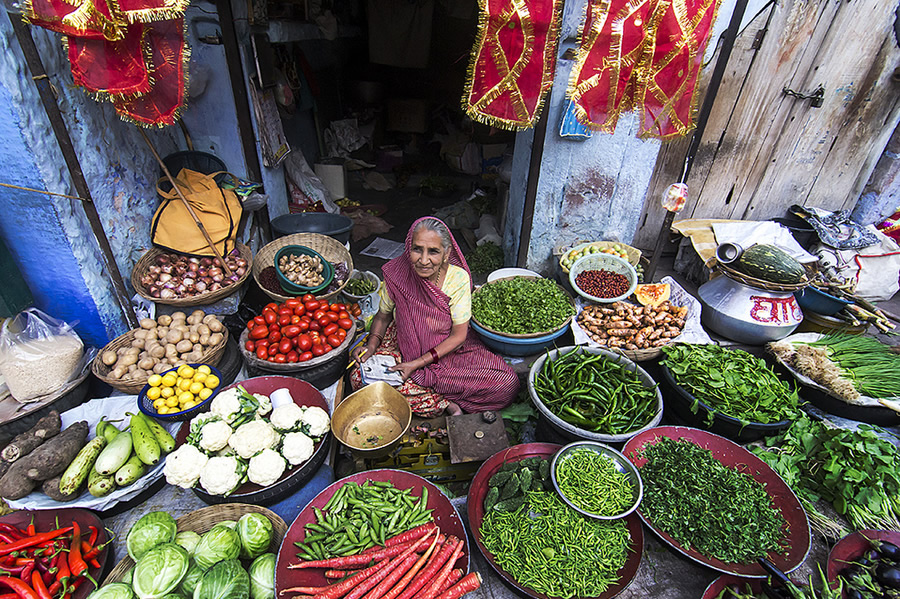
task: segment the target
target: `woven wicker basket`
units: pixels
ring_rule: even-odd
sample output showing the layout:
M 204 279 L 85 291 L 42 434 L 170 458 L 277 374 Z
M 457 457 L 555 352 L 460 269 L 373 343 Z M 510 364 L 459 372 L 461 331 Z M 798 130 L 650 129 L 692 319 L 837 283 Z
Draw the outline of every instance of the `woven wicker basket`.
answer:
M 138 394 L 145 385 L 149 377 L 121 380 L 112 379 L 108 376 L 112 369 L 103 363 L 102 358 L 103 353 L 107 351 L 115 352 L 122 347 L 130 347 L 135 338 L 134 334 L 137 329 L 133 329 L 109 342 L 96 356 L 91 364 L 91 371 L 97 378 L 114 388 L 125 393 Z M 208 348 L 197 363 L 208 364 L 214 367 L 218 364 L 224 353 L 229 334 L 227 328 L 222 327 L 223 340 L 217 345 Z
M 260 285 L 259 275 L 262 270 L 269 266 L 275 266 L 275 254 L 283 247 L 290 245 L 299 245 L 307 247 L 317 252 L 333 265 L 342 262 L 346 264 L 348 275 L 340 287 L 329 293 L 317 295 L 317 299 L 330 299 L 337 296 L 344 288 L 354 267 L 351 254 L 341 243 L 331 237 L 315 233 L 296 233 L 279 238 L 266 245 L 258 251 L 252 266 L 252 275 L 257 284 L 263 292 L 275 301 L 283 302 L 296 296 L 273 292 Z
M 238 346 L 245 363 L 250 367 L 267 371 L 289 373 L 303 371 L 326 363 L 340 356 L 349 346 L 353 341 L 356 331 L 356 322 L 355 319 L 342 344 L 326 354 L 301 363 L 275 363 L 257 358 L 255 354 L 246 350 L 245 346 L 249 338 L 249 331 L 245 328 L 241 335 Z
M 247 261 L 248 267 L 244 275 L 235 283 L 227 287 L 187 298 L 166 299 L 154 298 L 146 291 L 141 283 L 143 276 L 148 273 L 150 267 L 154 264 L 157 257 L 163 254 L 170 253 L 158 248 L 151 248 L 137 262 L 132 270 L 131 279 L 132 286 L 141 297 L 157 303 L 175 306 L 187 307 L 210 304 L 229 296 L 236 292 L 250 277 L 252 260 L 252 253 L 249 247 L 239 243 L 236 245 L 241 257 Z
M 624 250 L 628 257 L 627 260 L 632 266 L 637 266 L 640 261 L 643 253 L 638 249 L 623 243 L 619 243 L 610 241 L 596 241 L 598 242 L 582 243 L 578 244 L 571 248 L 562 252 L 558 259 L 560 268 L 567 274 L 569 269 L 562 265 L 562 260 L 571 252 L 575 250 L 580 250 L 586 247 L 597 247 L 601 249 L 609 248 L 618 245 Z
M 756 288 L 770 291 L 785 292 L 793 292 L 802 289 L 810 284 L 809 276 L 804 275 L 804 280 L 797 284 L 782 284 L 770 282 L 747 275 L 734 269 L 727 265 L 719 263 L 717 266 L 724 275 L 740 283 Z
M 261 506 L 239 503 L 227 503 L 198 509 L 176 519 L 178 532 L 192 531 L 202 535 L 207 532 L 215 525 L 225 520 L 237 520 L 242 516 L 248 513 L 259 513 L 265 515 L 273 525 L 273 532 L 268 551 L 277 554 L 288 527 L 284 520 L 274 512 Z M 121 581 L 129 569 L 133 567 L 135 562 L 127 556 L 118 562 L 103 582 L 102 585 Z

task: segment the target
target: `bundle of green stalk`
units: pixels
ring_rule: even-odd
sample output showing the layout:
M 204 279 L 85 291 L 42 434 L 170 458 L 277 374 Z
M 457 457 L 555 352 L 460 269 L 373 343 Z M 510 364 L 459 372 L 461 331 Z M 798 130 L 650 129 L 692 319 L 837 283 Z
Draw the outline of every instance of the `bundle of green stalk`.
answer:
M 686 439 L 661 438 L 657 442 L 643 447 L 638 456 L 647 462 L 639 468 L 644 485 L 644 494 L 641 504 L 642 513 L 655 527 L 669 535 L 687 549 L 693 549 L 705 556 L 729 563 L 752 563 L 771 552 L 781 553 L 785 549 L 787 524 L 763 486 L 749 475 L 723 465 L 707 450 Z
M 701 401 L 711 408 L 706 417 L 707 425 L 712 425 L 715 413 L 720 413 L 738 420 L 744 425 L 751 423 L 769 424 L 791 419 L 797 415 L 798 405 L 797 389 L 780 380 L 773 370 L 762 360 L 742 350 L 733 350 L 714 345 L 679 344 L 661 348 L 667 357 L 661 362 L 666 366 L 678 385 L 690 392 L 694 399 L 691 409 L 696 415 Z
M 872 529 L 900 530 L 900 451 L 893 444 L 879 436 L 877 428 L 863 424 L 855 431 L 833 427 L 805 416 L 795 422 L 783 434 L 766 439 L 766 447 L 752 447 L 752 451 L 775 470 L 797 494 L 817 528 L 825 534 L 842 536 L 840 529 L 832 530 L 835 525 L 812 505 L 820 499 L 830 502 L 837 512 L 845 517 L 855 530 Z
M 562 326 L 575 312 L 572 302 L 561 287 L 550 279 L 538 278 L 514 277 L 485 284 L 475 291 L 472 296 L 472 318 L 482 326 L 496 332 L 520 335 L 533 334 L 552 331 Z
M 534 380 L 534 390 L 543 404 L 556 416 L 568 423 L 589 431 L 612 435 L 625 434 L 642 428 L 652 421 L 658 410 L 656 387 L 646 387 L 636 371 L 629 369 L 622 360 L 585 352 L 579 347 L 553 358 L 548 355 Z
M 826 387 L 839 397 L 850 403 L 860 403 L 860 395 L 878 399 L 900 397 L 900 355 L 891 352 L 890 347 L 873 338 L 838 333 L 826 335 L 817 341 L 806 343 L 783 341 L 769 343 L 769 349 L 783 361 L 805 376 Z

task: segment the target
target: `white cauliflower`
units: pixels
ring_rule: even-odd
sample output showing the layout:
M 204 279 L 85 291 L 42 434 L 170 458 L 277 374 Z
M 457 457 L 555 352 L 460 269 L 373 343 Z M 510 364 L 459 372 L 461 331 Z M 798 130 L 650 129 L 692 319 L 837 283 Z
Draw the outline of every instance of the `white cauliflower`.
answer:
M 216 495 L 227 495 L 234 491 L 241 483 L 247 467 L 235 457 L 231 456 L 218 456 L 209 459 L 201 471 L 199 479 L 200 484 L 208 493 Z
M 272 412 L 269 419 L 273 427 L 280 431 L 289 431 L 298 428 L 302 420 L 303 414 L 303 408 L 294 403 L 277 406 Z
M 282 454 L 287 461 L 292 465 L 297 465 L 302 463 L 309 459 L 312 455 L 314 450 L 314 441 L 302 432 L 292 432 L 286 434 L 283 439 L 282 450 Z
M 184 488 L 192 488 L 201 476 L 202 471 L 209 459 L 204 453 L 192 445 L 184 444 L 167 456 L 163 470 L 167 483 Z
M 330 418 L 327 412 L 318 406 L 307 407 L 303 412 L 302 422 L 309 427 L 309 435 L 313 437 L 319 437 L 328 433 L 330 429 Z
M 248 477 L 250 481 L 262 486 L 268 486 L 274 484 L 282 475 L 286 467 L 286 462 L 284 458 L 273 449 L 268 448 L 251 458 L 249 462 Z
M 192 431 L 200 429 L 203 425 L 209 421 L 216 420 L 220 418 L 211 412 L 202 412 L 193 418 L 190 422 L 190 428 Z
M 263 420 L 255 420 L 239 426 L 230 437 L 228 443 L 241 458 L 248 459 L 265 449 L 276 447 L 280 440 L 280 436 L 269 423 Z
M 258 417 L 262 417 L 266 415 L 272 411 L 272 404 L 269 397 L 263 394 L 258 393 L 254 393 L 253 396 L 257 399 L 259 403 L 259 407 L 256 412 Z
M 216 452 L 224 448 L 228 445 L 228 441 L 233 432 L 230 426 L 222 420 L 216 419 L 205 423 L 200 430 L 199 443 L 200 448 L 210 453 Z
M 233 422 L 242 413 L 241 391 L 237 387 L 221 391 L 212 401 L 210 405 L 210 414 L 217 416 L 227 423 Z

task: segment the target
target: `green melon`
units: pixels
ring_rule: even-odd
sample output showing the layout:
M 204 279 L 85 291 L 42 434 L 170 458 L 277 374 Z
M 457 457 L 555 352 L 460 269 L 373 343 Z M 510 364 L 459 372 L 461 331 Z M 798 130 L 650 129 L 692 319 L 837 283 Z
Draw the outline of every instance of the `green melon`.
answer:
M 805 276 L 805 270 L 802 264 L 786 252 L 777 247 L 767 244 L 755 244 L 743 252 L 736 265 L 737 270 L 747 275 L 773 283 L 786 284 L 796 284 L 802 282 Z

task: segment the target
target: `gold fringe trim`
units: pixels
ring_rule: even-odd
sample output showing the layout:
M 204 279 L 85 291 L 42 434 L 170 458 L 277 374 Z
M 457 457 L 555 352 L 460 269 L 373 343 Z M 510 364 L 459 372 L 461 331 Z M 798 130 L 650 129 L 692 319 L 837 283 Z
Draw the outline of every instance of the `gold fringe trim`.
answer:
M 172 20 L 182 18 L 186 9 L 189 4 L 189 0 L 165 0 L 164 6 L 160 7 L 129 11 L 123 13 L 125 18 L 129 24 L 142 23 L 150 23 L 159 21 Z
M 31 0 L 24 0 L 22 15 L 23 22 L 29 25 L 41 26 L 41 23 L 59 23 L 66 27 L 76 30 L 70 33 L 74 35 L 78 32 L 86 32 L 90 26 L 100 31 L 104 38 L 110 41 L 119 41 L 125 36 L 120 23 L 109 19 L 101 13 L 87 0 L 77 1 L 63 0 L 68 4 L 77 7 L 75 11 L 63 17 L 44 17 L 36 14 Z
M 109 102 L 113 103 L 117 100 L 127 101 L 139 98 L 149 93 L 155 84 L 155 80 L 152 74 L 153 67 L 152 60 L 152 51 L 147 41 L 147 32 L 145 27 L 141 33 L 141 40 L 140 42 L 144 58 L 145 68 L 147 72 L 147 81 L 148 87 L 147 91 L 142 92 L 124 93 L 114 93 L 107 90 L 91 90 L 82 85 L 75 84 L 77 87 L 81 87 L 83 92 L 94 101 L 99 102 Z M 68 54 L 68 40 L 63 37 L 63 45 L 66 50 L 66 54 Z
M 491 17 L 488 13 L 488 0 L 479 0 L 478 36 L 473 46 L 466 78 L 465 91 L 462 101 L 462 108 L 469 117 L 478 122 L 500 129 L 516 131 L 531 128 L 539 118 L 548 93 L 552 88 L 556 53 L 558 45 L 562 7 L 562 0 L 553 0 L 553 9 L 547 33 L 542 63 L 542 74 L 539 95 L 533 113 L 529 118 L 527 106 L 515 80 L 533 57 L 534 27 L 527 4 L 522 0 L 513 0 L 510 5 L 512 11 L 505 11 L 497 17 L 503 19 L 503 26 L 518 14 L 526 44 L 523 53 L 511 69 L 498 44 L 493 44 L 489 51 L 496 67 L 501 74 L 501 80 L 473 103 L 474 84 L 478 62 L 485 48 L 485 42 L 490 32 Z M 496 116 L 483 112 L 501 95 L 509 91 L 513 96 L 513 102 L 519 118 L 514 120 Z M 508 84 L 509 88 L 502 88 L 503 84 Z

